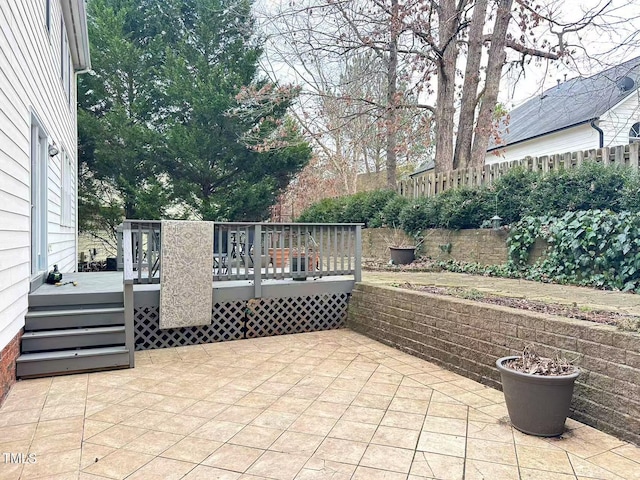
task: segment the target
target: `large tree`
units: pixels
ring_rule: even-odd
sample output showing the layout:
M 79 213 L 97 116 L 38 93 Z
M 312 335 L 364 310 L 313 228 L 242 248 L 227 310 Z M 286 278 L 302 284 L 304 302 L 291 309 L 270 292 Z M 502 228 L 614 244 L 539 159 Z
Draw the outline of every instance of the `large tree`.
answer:
M 79 116 L 81 179 L 81 206 L 84 219 L 101 219 L 107 215 L 131 218 L 192 217 L 210 220 L 241 220 L 266 218 L 270 206 L 295 172 L 301 169 L 310 157 L 309 148 L 294 123 L 287 119 L 286 112 L 297 91 L 261 80 L 257 67 L 261 49 L 255 35 L 249 1 L 209 0 L 90 0 L 88 7 L 93 69 L 79 84 Z M 96 229 L 96 222 L 85 221 L 85 225 Z
M 638 21 L 639 16 L 632 8 L 623 13 L 614 0 L 595 0 L 572 6 L 561 0 L 393 0 L 357 0 L 346 2 L 330 0 L 302 0 L 266 16 L 274 50 L 277 54 L 274 71 L 282 70 L 277 62 L 285 62 L 303 81 L 314 74 L 313 66 L 318 65 L 323 83 L 337 79 L 340 69 L 334 66 L 341 60 L 345 66 L 355 53 L 372 52 L 382 60 L 381 72 L 386 75 L 386 153 L 389 168 L 393 168 L 398 112 L 406 108 L 421 108 L 434 113 L 436 169 L 443 170 L 482 165 L 491 136 L 496 133 L 496 108 L 504 65 L 523 70 L 530 63 L 556 62 L 566 66 L 591 55 L 585 38 L 629 34 L 621 49 L 637 44 L 638 36 L 631 20 Z M 414 106 L 407 105 L 405 93 L 399 86 L 403 79 L 418 96 Z M 311 81 L 310 91 L 316 92 L 315 83 Z M 390 186 L 394 177 L 389 174 Z

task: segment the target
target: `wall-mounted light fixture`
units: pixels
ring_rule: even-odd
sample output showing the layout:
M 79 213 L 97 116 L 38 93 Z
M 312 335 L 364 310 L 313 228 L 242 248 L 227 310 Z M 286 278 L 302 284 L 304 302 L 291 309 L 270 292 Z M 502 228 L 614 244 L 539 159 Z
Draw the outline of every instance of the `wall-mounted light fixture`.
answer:
M 48 148 L 48 155 L 51 157 L 58 155 L 59 151 L 54 142 L 54 144 L 50 144 Z

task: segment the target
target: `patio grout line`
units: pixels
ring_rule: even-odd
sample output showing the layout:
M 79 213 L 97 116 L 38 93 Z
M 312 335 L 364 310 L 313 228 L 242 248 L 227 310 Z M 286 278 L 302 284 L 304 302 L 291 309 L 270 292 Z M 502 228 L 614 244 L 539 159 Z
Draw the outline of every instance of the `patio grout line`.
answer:
M 469 430 L 469 406 L 466 406 L 466 411 L 465 434 L 465 447 L 464 451 L 463 472 L 463 479 L 466 478 L 467 453 L 468 452 Z
M 411 474 L 411 471 L 417 455 L 418 453 L 418 448 L 420 440 L 421 435 L 425 425 L 426 420 L 431 403 L 431 399 L 433 395 L 433 388 L 431 391 L 429 398 L 429 403 L 427 407 L 427 411 L 425 413 L 423 420 L 414 449 L 414 453 L 412 459 L 409 471 L 406 478 L 408 480 Z M 463 468 L 463 479 L 464 477 L 464 466 Z M 423 454 L 424 458 L 424 452 L 420 452 Z M 431 470 L 432 474 L 434 472 Z M 425 460 L 426 462 L 426 457 Z
M 516 443 L 514 429 L 510 422 L 509 424 L 511 429 L 511 437 L 516 459 L 516 465 L 519 479 L 522 480 L 522 475 L 520 463 L 517 446 Z

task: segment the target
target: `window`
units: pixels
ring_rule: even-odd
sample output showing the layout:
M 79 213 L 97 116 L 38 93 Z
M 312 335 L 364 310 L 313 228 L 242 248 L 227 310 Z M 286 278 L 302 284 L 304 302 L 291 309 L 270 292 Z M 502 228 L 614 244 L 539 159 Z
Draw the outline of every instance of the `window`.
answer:
M 640 122 L 636 122 L 632 127 L 629 134 L 629 143 L 640 143 Z
M 61 157 L 62 157 L 61 174 L 61 225 L 67 227 L 75 227 L 75 195 L 76 175 L 73 160 L 69 154 L 63 149 Z

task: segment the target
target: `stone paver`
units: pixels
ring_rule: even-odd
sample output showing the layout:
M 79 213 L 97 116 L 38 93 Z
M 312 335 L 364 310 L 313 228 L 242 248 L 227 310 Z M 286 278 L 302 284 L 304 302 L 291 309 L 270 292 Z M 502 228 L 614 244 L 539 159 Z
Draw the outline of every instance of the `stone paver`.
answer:
M 17 382 L 0 411 L 0 452 L 34 454 L 36 463 L 11 463 L 0 457 L 0 479 L 120 479 L 337 480 L 574 479 L 640 479 L 640 449 L 569 419 L 563 438 L 544 439 L 524 435 L 509 426 L 501 393 L 348 330 L 328 331 L 136 353 L 136 369 L 57 377 Z
M 620 313 L 640 316 L 640 295 L 567 285 L 550 284 L 525 280 L 490 277 L 449 272 L 407 272 L 363 271 L 363 282 L 380 285 L 402 284 L 406 282 L 419 285 L 446 287 L 459 287 L 472 289 L 491 294 L 562 304 L 573 305 L 594 310 L 615 311 Z

